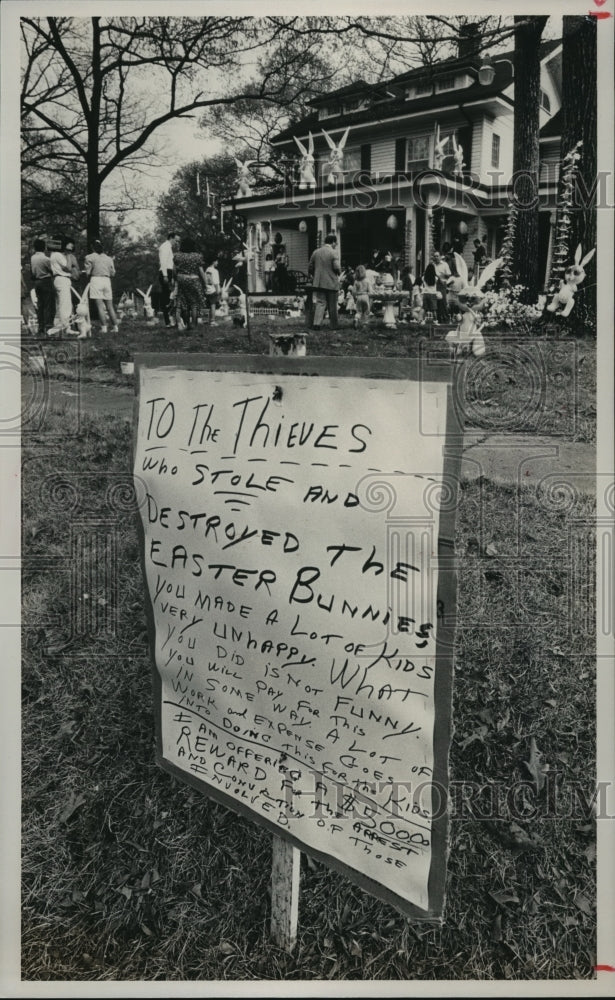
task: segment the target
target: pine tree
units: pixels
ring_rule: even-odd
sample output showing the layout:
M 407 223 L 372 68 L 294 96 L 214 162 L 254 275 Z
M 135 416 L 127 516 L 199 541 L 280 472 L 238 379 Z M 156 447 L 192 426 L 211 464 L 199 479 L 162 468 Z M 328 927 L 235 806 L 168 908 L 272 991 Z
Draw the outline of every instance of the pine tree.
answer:
M 570 238 L 572 222 L 571 215 L 575 188 L 581 154 L 582 141 L 578 141 L 574 147 L 563 157 L 561 176 L 561 191 L 557 206 L 556 225 L 549 292 L 556 291 L 559 287 L 560 282 L 564 280 L 565 270 L 572 262 L 572 249 L 570 245 Z

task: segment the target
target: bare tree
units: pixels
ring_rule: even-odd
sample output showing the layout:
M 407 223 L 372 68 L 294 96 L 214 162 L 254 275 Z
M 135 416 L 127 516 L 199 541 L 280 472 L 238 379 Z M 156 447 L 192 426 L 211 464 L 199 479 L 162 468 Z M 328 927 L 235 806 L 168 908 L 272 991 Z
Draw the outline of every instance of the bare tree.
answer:
M 280 86 L 280 73 L 263 73 L 257 89 L 243 85 L 248 54 L 276 41 L 282 29 L 272 21 L 238 17 L 172 18 L 164 17 L 21 18 L 22 34 L 25 55 L 22 84 L 22 110 L 23 162 L 26 172 L 51 175 L 61 172 L 67 177 L 76 165 L 85 168 L 88 238 L 99 234 L 101 188 L 114 171 L 148 162 L 152 154 L 152 137 L 170 120 L 192 116 L 206 107 L 232 104 L 244 98 L 284 103 L 285 95 Z

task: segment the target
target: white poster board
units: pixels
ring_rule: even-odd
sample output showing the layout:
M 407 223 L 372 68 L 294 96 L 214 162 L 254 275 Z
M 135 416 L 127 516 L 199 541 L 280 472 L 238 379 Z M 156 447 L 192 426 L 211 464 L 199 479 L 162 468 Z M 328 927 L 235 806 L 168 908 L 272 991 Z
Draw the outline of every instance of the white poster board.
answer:
M 293 373 L 289 359 L 250 359 L 269 371 L 207 370 L 207 359 L 198 359 L 201 370 L 162 365 L 153 359 L 139 363 L 134 473 L 139 502 L 154 665 L 159 757 L 162 766 L 344 872 L 413 916 L 440 917 L 442 908 L 446 842 L 446 762 L 450 723 L 451 637 L 442 645 L 444 597 L 451 616 L 454 603 L 450 572 L 441 570 L 441 497 L 449 494 L 446 519 L 450 530 L 450 456 L 444 454 L 450 412 L 447 380 L 327 375 L 327 359 L 318 359 L 318 378 Z

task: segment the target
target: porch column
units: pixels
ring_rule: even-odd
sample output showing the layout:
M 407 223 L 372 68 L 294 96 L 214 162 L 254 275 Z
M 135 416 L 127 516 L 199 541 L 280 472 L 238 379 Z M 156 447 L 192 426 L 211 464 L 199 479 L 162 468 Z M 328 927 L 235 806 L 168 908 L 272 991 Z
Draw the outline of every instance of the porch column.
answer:
M 324 229 L 324 215 L 319 213 L 316 217 L 317 231 L 317 235 L 316 239 L 317 247 L 323 246 L 325 234 Z
M 424 237 L 425 254 L 424 267 L 430 262 L 433 254 L 433 235 L 432 231 L 433 215 L 433 210 L 430 205 L 425 212 L 425 232 Z
M 405 207 L 405 232 L 404 237 L 405 243 L 404 264 L 411 266 L 414 270 L 416 266 L 415 223 L 415 207 L 413 205 Z
M 556 211 L 551 211 L 549 218 L 550 225 L 549 230 L 549 237 L 547 255 L 544 279 L 544 288 L 546 289 L 549 284 L 551 273 L 554 245 L 556 221 Z
M 330 218 L 331 232 L 337 236 L 338 244 L 338 254 L 341 262 L 342 245 L 342 241 L 341 232 L 337 227 L 337 213 L 332 212 Z

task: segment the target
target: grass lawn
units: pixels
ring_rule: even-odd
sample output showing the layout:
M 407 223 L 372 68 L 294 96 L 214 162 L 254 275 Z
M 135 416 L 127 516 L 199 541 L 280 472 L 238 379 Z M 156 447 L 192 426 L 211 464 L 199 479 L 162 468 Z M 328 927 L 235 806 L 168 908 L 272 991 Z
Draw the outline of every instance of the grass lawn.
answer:
M 553 435 L 580 442 L 595 443 L 596 403 L 596 340 L 568 337 L 517 338 L 512 334 L 486 332 L 487 356 L 469 363 L 460 391 L 466 415 L 466 426 L 488 432 L 508 432 Z M 75 379 L 99 384 L 130 385 L 132 377 L 120 374 L 120 362 L 139 352 L 160 351 L 267 354 L 269 330 L 306 331 L 302 319 L 272 320 L 260 318 L 252 320 L 250 333 L 223 321 L 216 328 L 200 325 L 198 334 L 178 334 L 176 330 L 167 330 L 161 322 L 151 326 L 142 320 L 124 320 L 118 334 L 96 334 L 88 341 L 42 344 L 48 356 L 50 378 Z M 307 334 L 307 350 L 310 355 L 327 355 L 409 357 L 427 350 L 430 355 L 449 357 L 444 338 L 447 328 L 400 325 L 396 331 L 387 330 L 380 322 L 374 321 L 368 332 L 354 329 L 347 318 L 341 317 L 339 330 L 332 334 L 327 329 Z M 38 341 L 23 339 L 28 350 L 36 350 Z
M 441 927 L 413 923 L 303 854 L 298 943 L 292 957 L 272 946 L 269 933 L 271 852 L 270 834 L 165 774 L 155 764 L 151 678 L 134 512 L 130 506 L 131 430 L 129 422 L 108 417 L 84 418 L 80 430 L 67 432 L 61 408 L 23 440 L 22 974 L 23 980 L 353 980 L 589 979 L 595 963 L 595 819 L 590 803 L 595 783 L 593 502 L 580 497 L 571 511 L 547 502 L 531 489 L 517 491 L 480 479 L 460 489 L 457 530 L 459 623 L 455 663 L 454 734 L 451 747 L 452 813 L 445 921 Z M 571 381 L 585 407 L 593 403 L 594 345 L 546 341 L 539 344 L 558 400 L 571 402 Z M 309 338 L 309 353 L 407 353 L 413 347 L 408 333 L 360 343 L 353 329 L 343 329 L 331 343 L 326 333 Z M 117 380 L 117 342 L 87 342 L 82 359 L 83 375 Z M 129 324 L 122 335 L 130 350 L 168 348 L 164 330 Z M 232 328 L 214 340 L 182 341 L 185 350 L 244 350 Z M 528 766 L 533 737 L 547 778 L 539 794 Z M 254 332 L 250 353 L 266 353 L 266 329 Z M 591 440 L 590 415 L 579 432 Z M 65 565 L 80 567 L 71 583 Z M 564 389 L 553 376 L 563 372 Z

